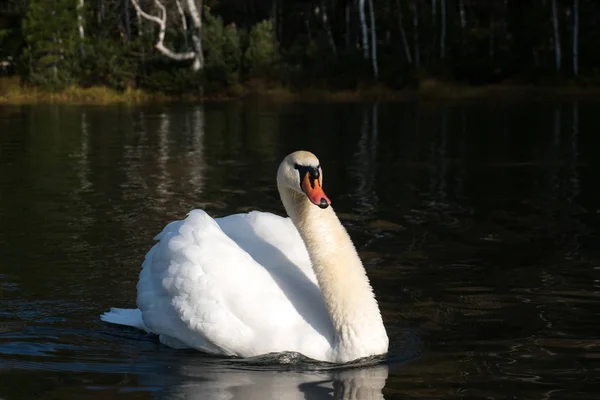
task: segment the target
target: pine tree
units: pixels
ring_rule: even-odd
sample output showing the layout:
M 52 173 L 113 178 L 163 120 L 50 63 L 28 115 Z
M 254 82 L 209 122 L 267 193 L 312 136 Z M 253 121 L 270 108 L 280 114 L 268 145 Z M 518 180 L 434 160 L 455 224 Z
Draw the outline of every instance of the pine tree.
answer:
M 27 49 L 24 53 L 24 64 L 28 66 L 29 80 L 33 83 L 52 88 L 62 87 L 74 82 L 78 74 L 79 65 L 78 52 L 78 33 L 77 16 L 75 0 L 30 0 L 26 16 L 23 22 L 23 31 L 27 45 Z

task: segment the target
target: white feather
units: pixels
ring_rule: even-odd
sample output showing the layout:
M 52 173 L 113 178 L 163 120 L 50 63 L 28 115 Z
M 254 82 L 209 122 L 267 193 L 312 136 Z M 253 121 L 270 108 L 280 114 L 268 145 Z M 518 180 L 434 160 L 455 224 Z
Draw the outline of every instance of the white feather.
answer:
M 342 362 L 387 352 L 388 341 L 378 308 L 363 267 L 349 238 L 332 209 L 322 210 L 304 198 L 295 206 L 291 194 L 279 183 L 282 199 L 292 219 L 257 211 L 214 219 L 202 210 L 194 210 L 183 220 L 170 223 L 155 237 L 158 241 L 146 255 L 137 287 L 137 310 L 113 309 L 101 317 L 103 321 L 131 326 L 158 334 L 162 343 L 175 347 L 190 347 L 211 353 L 247 357 L 275 352 L 294 351 L 316 360 Z M 292 153 L 282 164 L 297 162 Z

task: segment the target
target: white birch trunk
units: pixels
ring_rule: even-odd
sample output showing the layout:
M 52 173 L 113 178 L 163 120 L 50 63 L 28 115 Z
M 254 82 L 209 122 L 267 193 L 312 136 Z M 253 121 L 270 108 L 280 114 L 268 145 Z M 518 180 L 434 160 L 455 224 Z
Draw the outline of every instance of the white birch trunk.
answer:
M 85 52 L 84 43 L 85 36 L 83 20 L 83 16 L 84 0 L 78 0 L 77 7 L 77 17 L 78 27 L 80 39 L 80 53 L 82 58 L 86 57 L 85 56 Z
M 396 0 L 396 2 L 398 10 L 398 25 L 400 33 L 402 38 L 406 56 L 409 64 L 412 64 L 412 57 L 410 48 L 404 27 L 403 20 L 403 15 L 402 13 L 400 0 Z
M 573 70 L 574 76 L 578 76 L 578 53 L 579 31 L 579 0 L 573 0 Z
M 553 27 L 554 29 L 554 42 L 556 62 L 556 69 L 559 73 L 561 69 L 561 50 L 559 30 L 559 25 L 557 9 L 556 0 L 552 0 Z
M 363 54 L 365 59 L 369 59 L 369 54 L 368 37 L 366 20 L 365 11 L 365 0 L 359 0 L 359 12 L 361 27 L 362 36 L 362 40 Z
M 321 2 L 321 5 L 322 10 L 321 14 L 322 22 L 327 34 L 329 43 L 333 54 L 335 56 L 337 56 L 336 46 L 334 41 L 329 22 L 326 7 L 325 1 L 323 0 Z
M 377 49 L 376 27 L 375 18 L 375 14 L 374 9 L 373 0 L 368 0 L 370 14 L 371 36 L 371 57 L 373 68 L 374 75 L 375 79 L 378 79 L 378 72 Z
M 194 59 L 193 70 L 196 71 L 203 69 L 204 63 L 201 32 L 202 22 L 200 13 L 202 9 L 202 1 L 198 0 L 199 7 L 196 6 L 196 0 L 187 0 L 188 9 L 190 13 L 193 23 L 192 40 L 194 48 Z M 201 8 L 199 13 L 198 8 Z

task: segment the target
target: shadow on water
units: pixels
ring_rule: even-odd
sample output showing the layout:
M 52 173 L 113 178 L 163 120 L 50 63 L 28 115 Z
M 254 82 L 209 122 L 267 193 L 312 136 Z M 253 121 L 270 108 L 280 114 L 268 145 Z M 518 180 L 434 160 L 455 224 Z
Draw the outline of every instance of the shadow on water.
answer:
M 0 107 L 0 399 L 39 398 L 313 398 L 460 399 L 464 398 L 587 399 L 599 391 L 600 355 L 596 324 L 600 315 L 600 253 L 597 246 L 600 210 L 597 101 L 577 100 L 569 102 L 345 104 L 278 104 L 244 103 L 134 107 Z M 247 364 L 168 349 L 142 333 L 101 323 L 97 316 L 112 306 L 135 307 L 135 288 L 142 258 L 165 223 L 182 218 L 191 208 L 204 208 L 215 217 L 253 209 L 284 213 L 274 183 L 277 165 L 288 152 L 299 149 L 315 151 L 323 165 L 326 191 L 361 254 L 380 304 L 391 343 L 390 357 L 382 364 L 344 370 L 317 369 L 293 358 L 285 365 Z

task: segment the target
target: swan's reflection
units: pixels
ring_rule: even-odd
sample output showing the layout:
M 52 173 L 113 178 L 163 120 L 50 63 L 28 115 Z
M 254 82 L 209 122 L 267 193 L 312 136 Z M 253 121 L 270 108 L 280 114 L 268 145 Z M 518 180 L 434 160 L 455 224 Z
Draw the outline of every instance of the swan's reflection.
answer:
M 351 399 L 372 400 L 384 398 L 382 392 L 388 376 L 388 365 L 381 365 L 343 370 L 299 371 L 292 371 L 269 369 L 251 369 L 227 366 L 218 366 L 204 362 L 190 363 L 177 367 L 177 378 L 169 373 L 143 378 L 151 380 L 149 384 L 166 388 L 156 396 L 161 399 L 230 399 L 259 400 L 275 399 L 279 400 L 308 399 L 318 400 L 325 399 Z

